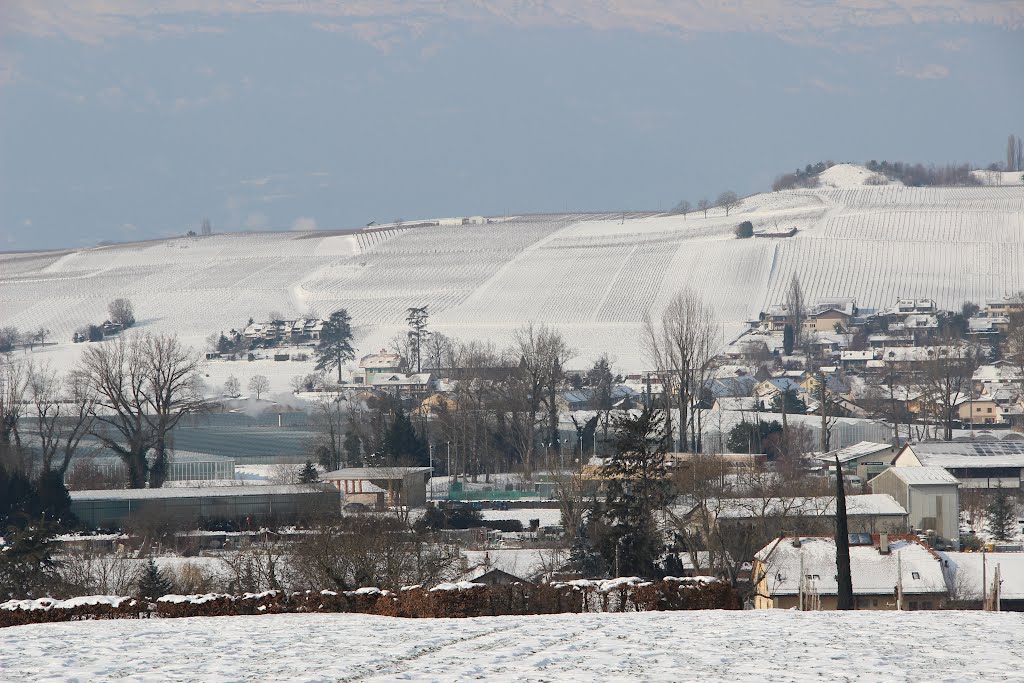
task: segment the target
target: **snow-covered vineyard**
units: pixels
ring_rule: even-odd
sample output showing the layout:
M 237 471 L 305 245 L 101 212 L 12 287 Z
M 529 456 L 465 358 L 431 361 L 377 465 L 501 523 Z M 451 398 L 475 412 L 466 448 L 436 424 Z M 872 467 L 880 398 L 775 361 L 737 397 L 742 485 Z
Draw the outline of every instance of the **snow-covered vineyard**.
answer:
M 276 310 L 286 316 L 321 315 L 346 306 L 358 328 L 362 350 L 378 348 L 403 326 L 408 307 L 429 305 L 433 329 L 464 338 L 504 339 L 529 319 L 559 325 L 583 363 L 606 350 L 626 369 L 643 366 L 636 338 L 645 314 L 657 315 L 670 297 L 684 285 L 699 290 L 717 311 L 729 334 L 770 305 L 781 301 L 792 274 L 798 273 L 807 297 L 854 297 L 862 309 L 891 305 L 897 297 L 930 297 L 944 308 L 1024 290 L 1024 188 L 1020 186 L 937 188 L 866 185 L 855 167 L 841 165 L 824 172 L 821 188 L 754 195 L 726 216 L 723 209 L 679 215 L 653 214 L 577 214 L 516 217 L 487 223 L 442 221 L 436 226 L 379 229 L 352 233 L 250 233 L 174 239 L 61 252 L 0 255 L 0 324 L 26 329 L 49 328 L 56 339 L 67 342 L 74 330 L 105 317 L 108 303 L 116 296 L 129 296 L 146 330 L 176 333 L 199 344 L 210 333 L 239 326 Z M 798 229 L 794 237 L 738 240 L 732 230 L 744 219 L 752 222 L 756 233 Z
M 33 681 L 54 680 L 192 681 L 197 680 L 420 681 L 731 681 L 738 683 L 773 681 L 1021 681 L 1020 663 L 1024 650 L 1019 634 L 1024 622 L 1019 614 L 980 612 L 878 613 L 768 611 L 760 612 L 670 612 L 415 620 L 359 615 L 287 615 L 80 622 L 13 627 L 0 631 L 0 671 L 5 680 Z

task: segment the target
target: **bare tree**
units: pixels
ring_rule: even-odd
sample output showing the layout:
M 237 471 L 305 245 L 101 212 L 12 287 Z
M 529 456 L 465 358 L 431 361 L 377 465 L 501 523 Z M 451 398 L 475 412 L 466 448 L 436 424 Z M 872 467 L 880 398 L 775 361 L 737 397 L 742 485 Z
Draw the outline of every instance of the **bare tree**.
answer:
M 354 516 L 342 518 L 339 522 L 318 524 L 293 545 L 289 563 L 291 583 L 297 589 L 324 590 L 349 590 L 369 586 L 398 590 L 403 586 L 416 584 L 430 586 L 454 577 L 458 564 L 459 553 L 457 548 L 434 543 L 425 535 L 416 533 L 394 516 Z
M 952 440 L 952 432 L 955 410 L 962 392 L 971 390 L 970 384 L 975 364 L 970 348 L 947 336 L 940 345 L 928 347 L 928 360 L 923 363 L 924 367 L 921 377 L 922 385 L 928 404 L 934 406 L 943 427 L 943 438 L 947 441 Z
M 36 366 L 29 369 L 28 396 L 32 407 L 31 420 L 35 439 L 42 459 L 41 465 L 44 472 L 54 471 L 63 479 L 85 436 L 92 426 L 96 397 L 88 383 L 79 375 L 73 374 L 64 379 L 48 366 Z
M 256 399 L 259 400 L 262 393 L 267 392 L 270 388 L 270 384 L 269 379 L 264 375 L 258 374 L 251 377 L 248 386 L 248 390 L 256 395 Z
M 455 340 L 439 332 L 434 331 L 430 333 L 424 346 L 423 353 L 427 368 L 438 372 L 453 368 L 457 344 Z
M 225 380 L 223 388 L 224 395 L 233 398 L 235 398 L 241 395 L 241 388 L 239 380 L 233 375 L 231 375 Z
M 310 445 L 320 464 L 330 471 L 339 469 L 347 465 L 344 443 L 347 425 L 351 423 L 350 405 L 347 399 L 340 394 L 325 394 L 314 400 L 313 421 L 316 433 Z
M 161 487 L 166 477 L 169 433 L 183 416 L 204 410 L 206 403 L 202 396 L 198 379 L 200 360 L 195 352 L 185 347 L 174 336 L 138 334 L 121 337 L 101 345 L 92 345 L 84 351 L 74 377 L 97 397 L 92 410 L 90 432 L 106 447 L 118 455 L 127 466 L 129 487 L 143 488 L 148 480 L 151 487 Z M 151 449 L 155 454 L 152 466 L 146 458 Z
M 715 356 L 721 343 L 721 328 L 715 317 L 713 310 L 694 291 L 684 290 L 679 292 L 671 299 L 662 316 L 659 327 L 656 331 L 648 320 L 647 336 L 650 346 L 655 346 L 654 355 L 674 377 L 674 384 L 678 393 L 676 398 L 679 415 L 679 451 L 700 451 L 701 443 L 698 406 L 702 397 L 702 391 L 710 375 Z M 686 431 L 690 432 L 688 446 Z
M 726 216 L 728 216 L 732 209 L 736 208 L 741 202 L 741 201 L 734 191 L 729 190 L 720 194 L 716 202 L 717 206 L 724 208 L 726 212 Z
M 108 309 L 111 322 L 121 326 L 123 330 L 129 328 L 136 322 L 132 303 L 126 298 L 117 298 L 110 302 Z
M 529 445 L 524 464 L 528 473 L 532 471 L 535 457 L 541 408 L 546 406 L 548 415 L 548 432 L 551 442 L 557 442 L 557 408 L 555 396 L 564 365 L 575 354 L 558 331 L 542 324 L 538 325 L 531 322 L 515 332 L 511 353 L 519 357 L 520 379 L 524 386 L 528 409 Z
M 711 202 L 706 198 L 701 198 L 697 203 L 697 209 L 703 212 L 703 216 L 706 220 L 707 216 L 707 212 L 711 206 Z
M 19 428 L 20 420 L 24 411 L 29 379 L 29 364 L 0 354 L 0 464 L 13 469 L 25 470 L 26 466 Z
M 692 204 L 687 200 L 682 200 L 675 208 L 675 212 L 680 213 L 686 218 L 687 214 L 692 210 Z

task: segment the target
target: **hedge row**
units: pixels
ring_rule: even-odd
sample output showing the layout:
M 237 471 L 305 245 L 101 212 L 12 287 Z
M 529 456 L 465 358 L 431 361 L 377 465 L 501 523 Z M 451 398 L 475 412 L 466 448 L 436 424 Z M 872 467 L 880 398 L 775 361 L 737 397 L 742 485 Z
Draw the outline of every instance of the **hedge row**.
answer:
M 739 609 L 738 598 L 728 582 L 680 579 L 651 582 L 630 578 L 610 581 L 579 581 L 538 585 L 524 584 L 489 586 L 468 583 L 446 584 L 430 589 L 415 585 L 396 592 L 368 588 L 345 592 L 326 591 L 289 593 L 274 591 L 238 596 L 219 594 L 183 596 L 167 595 L 152 603 L 142 604 L 127 598 L 109 598 L 106 603 L 64 605 L 56 601 L 11 602 L 0 605 L 0 627 L 31 623 L 107 618 L 222 616 L 317 612 L 332 613 L 359 613 L 412 618 L 462 617 L 566 613 L 712 609 Z

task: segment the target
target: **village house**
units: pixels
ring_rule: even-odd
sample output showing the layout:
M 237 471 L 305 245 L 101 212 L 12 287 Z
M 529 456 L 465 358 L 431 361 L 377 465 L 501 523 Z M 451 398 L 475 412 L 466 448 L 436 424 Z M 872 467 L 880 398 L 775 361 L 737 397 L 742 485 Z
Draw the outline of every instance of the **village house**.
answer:
M 291 320 L 279 320 L 248 324 L 241 334 L 253 345 L 274 345 L 282 343 L 288 343 L 293 344 L 318 341 L 325 321 L 321 319 L 307 319 L 302 318 Z
M 942 560 L 951 599 L 961 609 L 988 609 L 994 611 L 1024 612 L 1024 552 L 941 552 L 937 553 Z
M 990 339 L 995 338 L 1008 330 L 1010 322 L 1008 317 L 1002 316 L 976 316 L 968 319 L 968 325 L 967 334 L 982 339 Z
M 819 299 L 809 310 L 803 324 L 804 330 L 812 332 L 835 332 L 837 324 L 841 329 L 849 329 L 857 312 L 856 299 L 848 298 Z
M 902 317 L 921 314 L 926 315 L 934 315 L 937 311 L 937 307 L 935 301 L 929 298 L 917 299 L 904 299 L 900 298 L 891 308 L 885 310 L 882 314 L 887 316 Z
M 712 499 L 700 504 L 681 505 L 670 512 L 685 526 L 698 524 L 707 518 L 724 536 L 752 530 L 771 531 L 787 531 L 809 535 L 827 533 L 835 525 L 835 496 L 804 497 L 771 496 L 762 498 L 732 498 Z M 901 532 L 907 529 L 907 512 L 892 496 L 882 494 L 847 495 L 847 510 L 849 530 L 860 533 Z
M 994 298 L 986 299 L 983 312 L 986 317 L 1009 317 L 1017 314 L 1024 313 L 1024 295 L 1016 294 L 1016 295 L 1000 298 Z
M 373 384 L 373 379 L 375 375 L 382 374 L 397 374 L 402 372 L 402 361 L 401 356 L 395 353 L 389 353 L 385 350 L 381 348 L 380 352 L 363 356 L 360 360 L 358 366 L 363 375 L 362 379 L 357 377 L 357 381 L 361 380 L 363 384 L 369 385 Z
M 940 467 L 891 467 L 868 482 L 872 492 L 889 494 L 907 510 L 908 532 L 917 533 L 935 532 L 935 546 L 959 550 L 959 515 L 960 511 L 959 492 L 960 482 L 946 470 Z
M 1005 424 L 1003 419 L 1000 405 L 993 398 L 960 396 L 957 401 L 956 409 L 958 418 L 962 425 L 968 425 L 975 426 L 980 425 L 993 426 Z
M 1022 378 L 1019 369 L 1005 363 L 1000 362 L 993 364 L 981 365 L 974 372 L 972 376 L 972 384 L 975 392 L 980 393 L 988 386 L 993 385 L 1011 386 L 1021 384 Z
M 870 610 L 923 610 L 942 609 L 946 602 L 948 593 L 941 557 L 913 536 L 902 535 L 850 533 L 850 565 L 855 609 Z M 752 579 L 755 586 L 754 609 L 769 609 L 835 610 L 837 605 L 838 588 L 835 538 L 830 536 L 799 536 L 780 538 L 771 542 L 755 554 Z

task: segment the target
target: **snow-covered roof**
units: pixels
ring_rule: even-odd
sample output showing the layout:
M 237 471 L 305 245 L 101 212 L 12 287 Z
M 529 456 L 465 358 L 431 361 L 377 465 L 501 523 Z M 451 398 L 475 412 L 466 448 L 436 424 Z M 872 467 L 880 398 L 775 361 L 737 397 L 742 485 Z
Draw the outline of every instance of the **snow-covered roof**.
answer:
M 431 379 L 431 373 L 408 374 L 400 373 L 386 373 L 376 373 L 372 375 L 370 384 L 375 387 L 382 386 L 424 386 L 430 383 Z
M 950 584 L 954 589 L 954 594 L 957 598 L 980 600 L 982 596 L 983 577 L 989 584 L 989 592 L 996 568 L 999 567 L 1001 598 L 1009 600 L 1024 600 L 1024 553 L 1014 552 L 973 553 L 959 552 L 939 552 L 938 555 L 947 563 L 946 572 Z
M 1017 468 L 1024 467 L 1024 441 L 976 441 L 929 442 L 907 445 L 903 452 L 909 452 L 924 466 L 934 466 L 946 468 L 997 468 L 1008 467 Z
M 959 484 L 959 480 L 942 467 L 894 467 L 886 470 L 909 485 L 954 485 Z
M 729 519 L 743 519 L 765 516 L 800 516 L 831 517 L 835 515 L 835 496 L 819 496 L 817 497 L 778 497 L 770 499 L 754 498 L 724 499 L 714 506 L 719 508 L 718 517 Z M 906 515 L 907 511 L 889 494 L 863 494 L 846 496 L 847 513 L 849 516 Z
M 401 363 L 401 358 L 398 354 L 388 353 L 382 350 L 380 353 L 366 355 L 361 358 L 359 362 L 359 367 L 364 369 L 385 368 L 399 368 Z
M 1016 368 L 1006 365 L 995 365 L 990 364 L 979 366 L 972 375 L 972 380 L 976 382 L 991 383 L 1018 381 L 1021 379 L 1020 373 Z
M 946 593 L 946 584 L 940 559 L 923 545 L 906 537 L 890 537 L 888 554 L 882 554 L 877 546 L 878 540 L 876 535 L 873 545 L 854 545 L 850 547 L 851 574 L 854 594 L 865 595 L 894 595 L 894 589 L 901 581 L 904 594 Z M 811 577 L 811 587 L 822 595 L 834 595 L 838 593 L 835 539 L 830 537 L 801 537 L 799 547 L 795 547 L 792 538 L 777 539 L 760 550 L 755 557 L 764 564 L 768 590 L 773 595 L 798 595 L 800 587 L 801 575 Z
M 328 472 L 320 476 L 321 481 L 356 480 L 381 480 L 400 479 L 410 474 L 431 472 L 431 467 L 416 467 L 397 466 L 389 467 L 347 468 Z
M 843 448 L 818 456 L 819 459 L 830 462 L 834 462 L 837 456 L 841 463 L 888 450 L 891 448 L 889 444 L 867 441 L 862 441 L 853 445 Z

